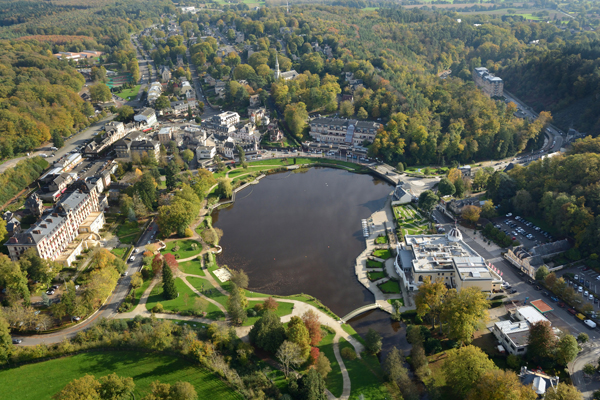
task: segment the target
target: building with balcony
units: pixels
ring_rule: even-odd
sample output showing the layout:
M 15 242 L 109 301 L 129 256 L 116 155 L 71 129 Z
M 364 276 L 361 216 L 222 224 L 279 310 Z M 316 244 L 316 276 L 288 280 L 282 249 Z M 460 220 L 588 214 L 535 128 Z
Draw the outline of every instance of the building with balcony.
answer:
M 503 97 L 503 80 L 490 73 L 488 69 L 484 67 L 474 68 L 473 74 L 473 78 L 476 85 L 481 88 L 486 95 L 490 97 Z
M 10 257 L 15 262 L 27 250 L 33 247 L 41 258 L 52 260 L 58 260 L 68 265 L 89 245 L 83 237 L 76 241 L 80 233 L 79 229 L 92 213 L 100 213 L 101 217 L 95 214 L 94 220 L 89 223 L 89 229 L 95 229 L 95 240 L 99 240 L 98 231 L 102 227 L 104 219 L 103 214 L 99 209 L 98 194 L 93 186 L 89 192 L 77 190 L 70 193 L 57 203 L 50 213 L 43 215 L 41 219 L 24 232 L 19 233 L 10 238 L 5 244 L 8 248 Z M 68 255 L 62 253 L 67 251 Z
M 377 132 L 381 124 L 371 121 L 360 121 L 351 119 L 335 118 L 315 118 L 309 122 L 311 136 L 318 142 L 329 144 L 344 144 L 350 146 L 361 146 L 365 141 L 371 143 L 374 141 Z

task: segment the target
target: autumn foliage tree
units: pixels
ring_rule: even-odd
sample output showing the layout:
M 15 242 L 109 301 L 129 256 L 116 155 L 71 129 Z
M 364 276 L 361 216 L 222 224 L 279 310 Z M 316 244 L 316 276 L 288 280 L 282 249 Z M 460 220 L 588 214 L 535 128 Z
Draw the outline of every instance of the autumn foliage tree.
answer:
M 479 220 L 481 212 L 481 208 L 473 205 L 467 205 L 462 208 L 461 213 L 462 218 L 472 223 L 476 223 Z
M 306 312 L 302 315 L 302 319 L 309 333 L 311 346 L 317 346 L 321 342 L 322 338 L 321 328 L 319 318 L 317 314 L 311 309 Z
M 271 297 L 269 297 L 264 301 L 263 306 L 263 308 L 266 310 L 276 311 L 278 307 L 278 304 L 276 300 Z
M 159 253 L 160 254 L 155 255 L 155 256 L 152 262 L 152 269 L 155 276 L 161 274 L 164 263 L 164 259 L 163 255 Z
M 179 265 L 177 260 L 173 254 L 169 253 L 168 253 L 164 255 L 164 263 L 171 269 L 173 273 L 177 272 Z

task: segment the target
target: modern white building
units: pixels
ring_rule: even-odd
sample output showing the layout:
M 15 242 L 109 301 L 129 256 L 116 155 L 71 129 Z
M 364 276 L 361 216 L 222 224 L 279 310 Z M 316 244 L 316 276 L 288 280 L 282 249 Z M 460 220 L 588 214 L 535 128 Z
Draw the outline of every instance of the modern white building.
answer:
M 339 118 L 316 118 L 310 121 L 309 120 L 310 134 L 319 142 L 333 144 L 343 144 L 357 146 L 361 146 L 365 141 L 371 143 L 374 141 L 377 132 L 381 124 L 371 121 L 363 121 Z
M 506 352 L 515 355 L 524 355 L 527 350 L 528 341 L 530 326 L 534 324 L 542 321 L 550 323 L 551 322 L 533 307 L 528 305 L 517 308 L 513 314 L 511 320 L 505 320 L 497 322 L 493 325 L 492 332 Z
M 460 291 L 463 287 L 479 287 L 483 292 L 490 293 L 500 288 L 503 281 L 500 275 L 489 267 L 481 256 L 463 241 L 463 237 L 458 228 L 454 227 L 446 234 L 424 235 L 405 235 L 405 242 L 398 245 L 398 254 L 395 261 L 395 269 L 402 279 L 407 290 L 417 290 L 428 276 L 432 281 L 440 280 L 445 283 L 447 287 L 454 288 Z
M 152 82 L 148 90 L 147 96 L 147 100 L 150 104 L 154 104 L 154 103 L 160 96 L 162 92 L 162 86 L 160 82 Z
M 134 120 L 138 122 L 144 122 L 150 127 L 157 123 L 157 120 L 155 112 L 152 108 L 145 108 L 142 112 L 134 116 Z
M 216 148 L 213 144 L 213 146 L 198 146 L 196 149 L 196 156 L 198 160 L 203 159 L 212 159 L 216 154 Z

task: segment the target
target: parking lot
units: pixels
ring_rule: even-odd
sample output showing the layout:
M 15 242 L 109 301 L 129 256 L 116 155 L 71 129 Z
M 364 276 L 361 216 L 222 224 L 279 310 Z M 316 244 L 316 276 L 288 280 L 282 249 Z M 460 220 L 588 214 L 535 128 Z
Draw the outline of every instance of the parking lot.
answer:
M 579 266 L 579 267 L 563 270 L 561 275 L 575 290 L 581 298 L 582 304 L 588 303 L 592 304 L 597 314 L 600 314 L 600 299 L 595 296 L 600 296 L 600 281 L 598 278 L 600 275 L 594 271 L 584 266 Z M 569 275 L 565 274 L 574 274 L 574 279 L 570 280 Z
M 495 226 L 512 238 L 519 241 L 522 244 L 528 249 L 540 244 L 551 242 L 554 238 L 549 234 L 533 224 L 518 216 L 507 214 L 506 216 L 498 217 L 492 220 Z

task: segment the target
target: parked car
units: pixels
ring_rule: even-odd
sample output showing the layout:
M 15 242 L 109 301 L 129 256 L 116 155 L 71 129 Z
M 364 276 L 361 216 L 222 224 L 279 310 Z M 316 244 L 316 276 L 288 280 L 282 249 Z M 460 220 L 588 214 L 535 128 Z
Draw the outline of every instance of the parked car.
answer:
M 513 294 L 517 293 L 517 290 L 515 289 L 513 289 L 508 293 Z
M 14 344 L 18 344 L 22 343 L 22 339 L 20 339 L 14 338 L 13 340 L 12 338 L 12 343 Z
M 128 276 L 128 271 L 126 271 L 122 273 L 121 276 L 125 277 Z
M 567 310 L 568 312 L 574 315 L 577 315 L 577 311 L 575 309 L 571 308 Z
M 558 302 L 558 298 L 553 296 L 552 295 L 551 300 L 554 302 Z
M 593 294 L 589 294 L 589 298 L 587 298 L 591 301 L 593 301 L 595 297 L 594 296 Z
M 71 318 L 75 321 L 80 321 L 81 319 L 81 317 L 77 316 L 75 316 Z
M 566 306 L 564 302 L 559 302 L 557 305 L 562 308 L 564 308 Z
M 130 263 L 131 262 L 135 261 L 135 256 L 131 256 L 129 259 Z
M 595 329 L 597 325 L 594 321 L 587 319 L 585 321 L 584 319 L 584 324 L 586 324 L 589 328 L 594 329 Z
M 578 287 L 578 292 L 581 293 L 583 292 L 583 287 L 581 286 Z

